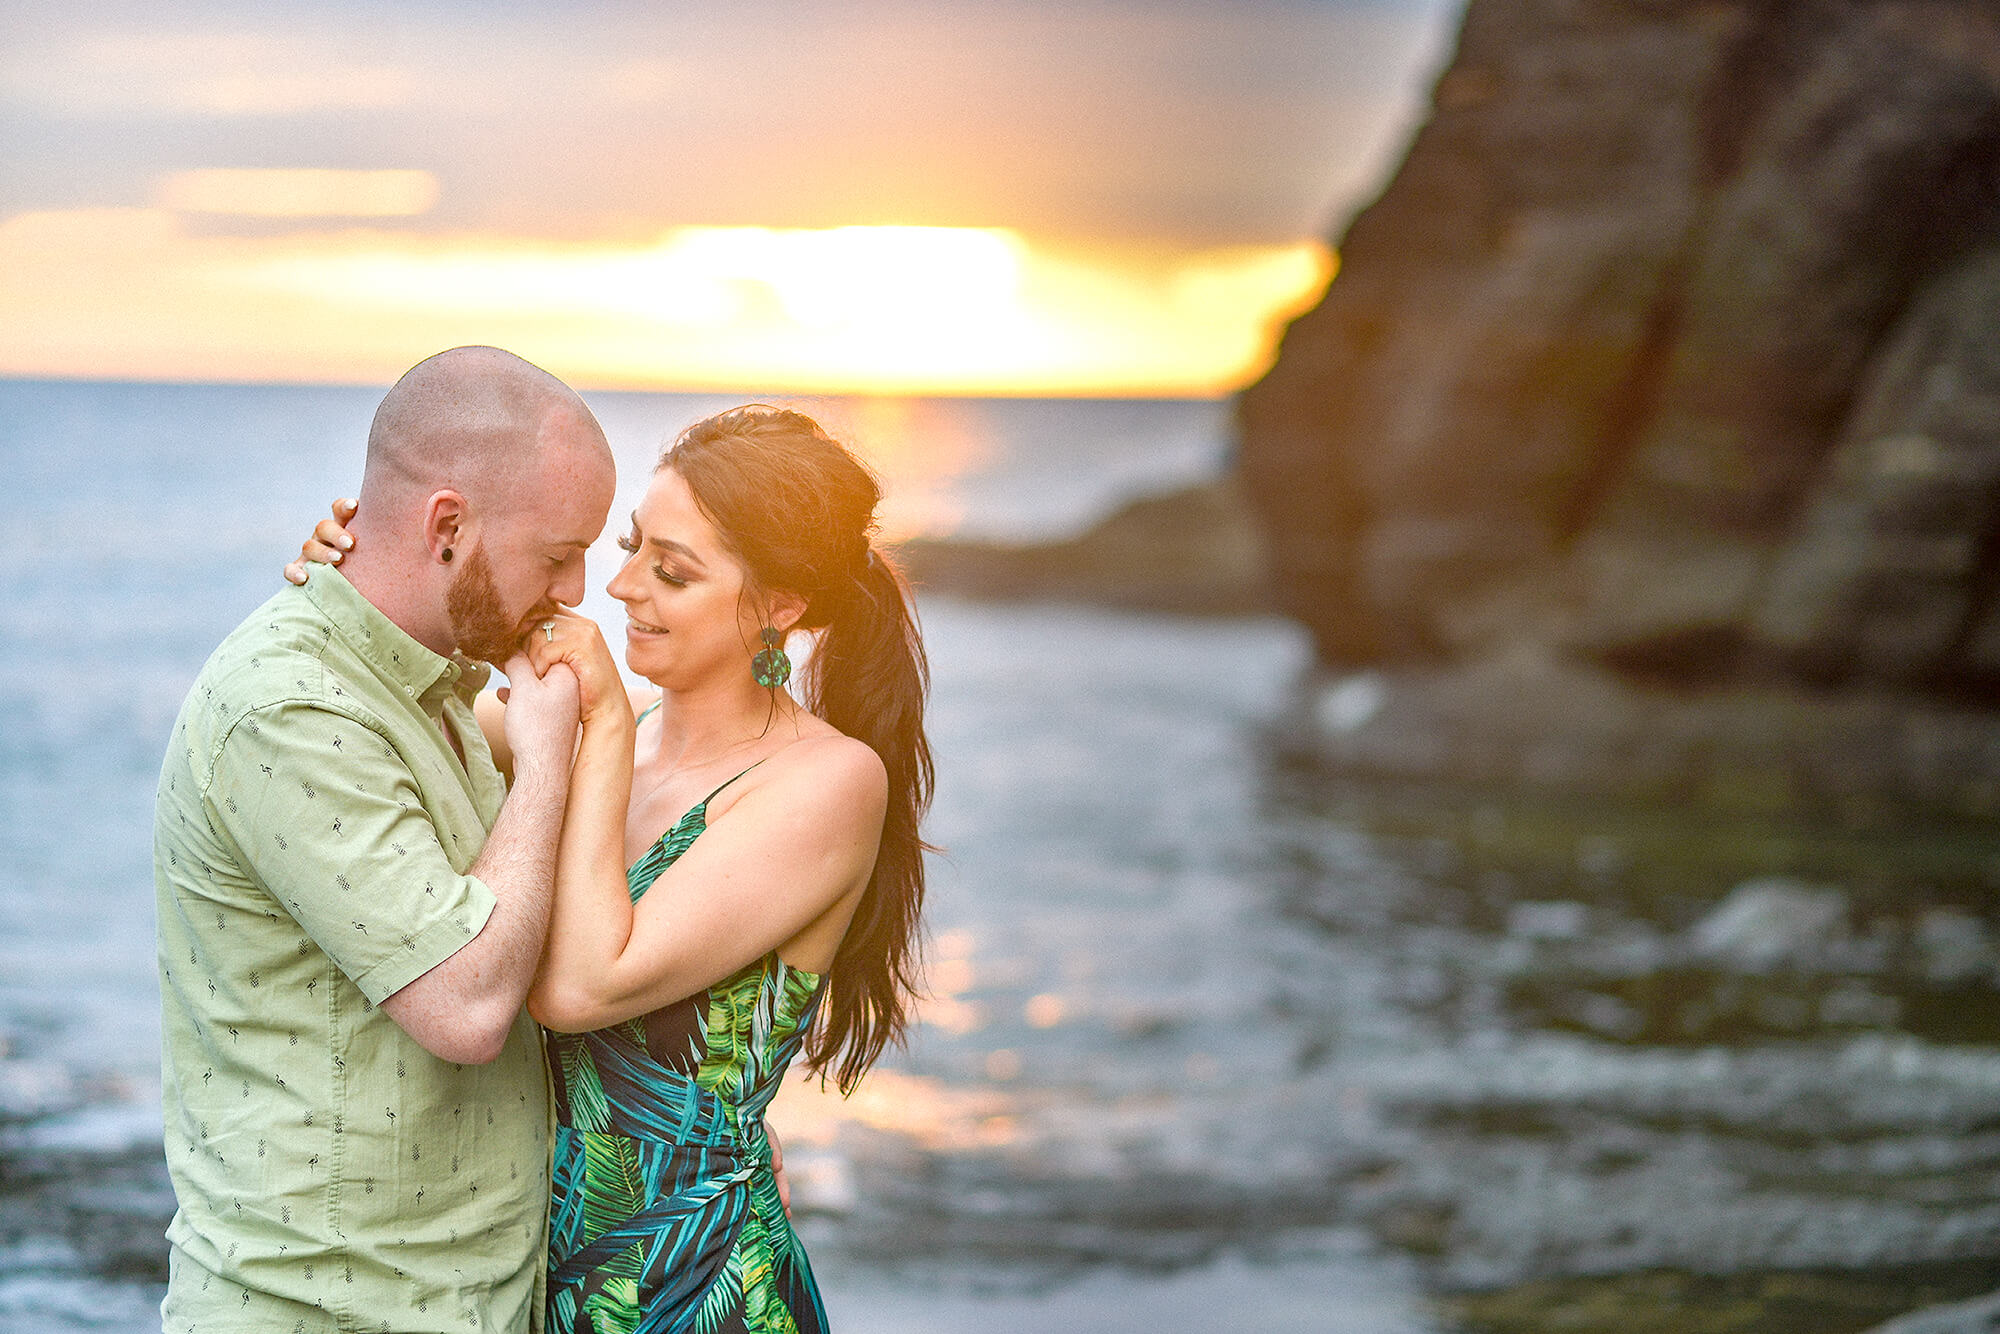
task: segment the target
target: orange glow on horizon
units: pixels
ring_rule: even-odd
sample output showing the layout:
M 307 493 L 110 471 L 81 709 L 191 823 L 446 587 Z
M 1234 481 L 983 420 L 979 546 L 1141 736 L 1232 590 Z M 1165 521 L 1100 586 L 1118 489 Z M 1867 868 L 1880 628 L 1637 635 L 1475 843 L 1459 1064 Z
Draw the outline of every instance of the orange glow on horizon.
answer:
M 1278 320 L 1314 297 L 1335 267 L 1321 244 L 1198 248 L 1050 242 L 1003 229 L 882 226 L 818 228 L 672 227 L 649 243 L 541 240 L 489 234 L 429 235 L 361 227 L 246 236 L 191 232 L 181 214 L 196 207 L 268 216 L 340 206 L 350 213 L 428 207 L 425 173 L 184 173 L 164 181 L 161 196 L 179 208 L 118 208 L 17 215 L 0 225 L 0 373 L 35 376 L 372 383 L 384 381 L 437 348 L 471 341 L 506 346 L 584 387 L 898 394 L 1217 395 L 1239 387 L 1267 364 Z

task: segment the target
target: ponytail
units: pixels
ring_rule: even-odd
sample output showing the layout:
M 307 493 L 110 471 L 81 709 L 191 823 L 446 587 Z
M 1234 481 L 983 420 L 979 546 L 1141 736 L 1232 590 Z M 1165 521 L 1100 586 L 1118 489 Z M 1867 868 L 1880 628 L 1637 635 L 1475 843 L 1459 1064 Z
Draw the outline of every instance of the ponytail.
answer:
M 815 643 L 800 680 L 801 702 L 831 726 L 873 748 L 888 773 L 888 800 L 876 863 L 829 971 L 828 991 L 804 1051 L 810 1067 L 849 1095 L 886 1046 L 902 1044 L 920 971 L 920 914 L 925 892 L 924 852 L 932 850 L 918 832 L 933 791 L 933 760 L 923 724 L 930 676 L 908 581 L 890 557 L 870 544 L 881 486 L 868 467 L 803 413 L 748 404 L 689 426 L 660 460 L 686 481 L 698 505 L 735 548 L 760 586 L 803 594 L 808 603 L 795 628 L 813 633 Z
M 929 689 L 928 667 L 907 581 L 891 560 L 871 547 L 854 578 L 854 588 L 819 634 L 803 675 L 802 692 L 806 706 L 844 734 L 867 743 L 883 761 L 888 775 L 888 801 L 875 868 L 835 956 L 830 994 L 805 1051 L 809 1061 L 823 1075 L 837 1062 L 836 1080 L 843 1094 L 850 1093 L 889 1042 L 900 1043 L 909 1019 L 907 998 L 915 992 L 920 965 L 918 921 L 925 890 L 923 853 L 931 848 L 918 833 L 933 791 L 933 761 L 922 721 Z

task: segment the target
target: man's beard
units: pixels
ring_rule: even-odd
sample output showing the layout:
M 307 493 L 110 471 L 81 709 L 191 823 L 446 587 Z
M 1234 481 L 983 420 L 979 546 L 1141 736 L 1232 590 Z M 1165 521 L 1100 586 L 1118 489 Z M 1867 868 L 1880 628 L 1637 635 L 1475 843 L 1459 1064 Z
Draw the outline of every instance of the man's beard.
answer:
M 447 588 L 446 606 L 459 651 L 469 658 L 500 666 L 521 648 L 526 623 L 536 617 L 509 617 L 494 582 L 491 563 L 480 547 L 467 552 L 463 566 Z

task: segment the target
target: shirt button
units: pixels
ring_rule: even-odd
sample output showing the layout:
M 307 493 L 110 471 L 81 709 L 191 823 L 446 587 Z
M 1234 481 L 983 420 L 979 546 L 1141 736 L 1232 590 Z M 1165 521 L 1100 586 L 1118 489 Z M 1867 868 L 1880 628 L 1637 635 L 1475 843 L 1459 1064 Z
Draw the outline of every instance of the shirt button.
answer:
M 416 692 L 415 692 L 413 687 L 407 685 L 404 687 L 406 695 L 414 696 Z

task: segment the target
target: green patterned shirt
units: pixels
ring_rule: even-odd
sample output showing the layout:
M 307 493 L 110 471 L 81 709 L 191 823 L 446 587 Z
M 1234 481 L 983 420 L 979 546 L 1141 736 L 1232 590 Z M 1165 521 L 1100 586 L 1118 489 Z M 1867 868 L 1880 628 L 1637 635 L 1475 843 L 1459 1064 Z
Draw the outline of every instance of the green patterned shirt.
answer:
M 165 1143 L 179 1208 L 169 1230 L 171 1280 L 162 1315 L 167 1332 L 528 1331 L 542 1325 L 551 1112 L 536 1030 L 524 1013 L 496 1062 L 462 1066 L 434 1058 L 376 1006 L 473 939 L 494 908 L 492 891 L 468 873 L 505 795 L 469 704 L 488 671 L 431 653 L 387 619 L 331 567 L 313 566 L 308 586 L 282 590 L 221 643 L 194 683 L 174 728 L 156 797 L 155 864 L 163 1016 Z M 463 765 L 439 729 L 441 721 L 461 741 Z

